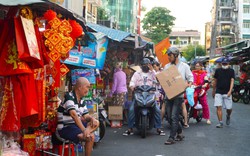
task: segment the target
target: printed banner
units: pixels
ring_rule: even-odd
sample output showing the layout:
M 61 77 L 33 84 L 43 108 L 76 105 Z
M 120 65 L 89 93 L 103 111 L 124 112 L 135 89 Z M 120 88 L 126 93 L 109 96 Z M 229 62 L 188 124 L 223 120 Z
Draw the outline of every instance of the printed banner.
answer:
M 94 69 L 73 69 L 75 70 L 71 70 L 72 84 L 74 85 L 76 84 L 76 80 L 80 77 L 84 77 L 88 79 L 91 84 L 96 84 L 96 80 L 95 73 Z
M 104 63 L 105 63 L 107 47 L 108 45 L 108 38 L 104 36 L 100 38 L 98 38 L 94 35 L 89 33 L 88 36 L 89 34 L 91 38 L 87 43 L 88 47 L 81 47 L 80 53 L 77 49 L 72 49 L 69 53 L 69 57 L 63 62 L 66 64 L 68 64 L 76 66 L 83 67 L 92 68 L 103 69 Z

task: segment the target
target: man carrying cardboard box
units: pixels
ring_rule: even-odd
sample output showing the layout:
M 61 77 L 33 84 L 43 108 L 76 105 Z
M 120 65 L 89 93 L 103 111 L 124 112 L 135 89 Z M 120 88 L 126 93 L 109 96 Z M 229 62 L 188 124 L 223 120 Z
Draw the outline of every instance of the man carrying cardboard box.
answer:
M 174 141 L 179 141 L 183 140 L 184 137 L 182 128 L 179 121 L 179 115 L 181 111 L 182 103 L 184 102 L 184 98 L 183 94 L 180 95 L 175 97 L 171 99 L 166 98 L 166 104 L 168 118 L 170 121 L 171 127 L 170 131 L 170 135 L 168 139 L 165 143 L 165 145 L 170 145 L 174 143 Z M 189 66 L 185 63 L 179 60 L 179 57 L 178 57 L 180 53 L 178 49 L 175 47 L 171 47 L 167 50 L 166 54 L 167 53 L 170 63 L 169 63 L 165 65 L 164 70 L 166 70 L 172 66 L 176 66 L 182 78 L 186 81 L 187 81 L 187 86 L 191 86 L 193 82 L 193 75 L 191 71 Z

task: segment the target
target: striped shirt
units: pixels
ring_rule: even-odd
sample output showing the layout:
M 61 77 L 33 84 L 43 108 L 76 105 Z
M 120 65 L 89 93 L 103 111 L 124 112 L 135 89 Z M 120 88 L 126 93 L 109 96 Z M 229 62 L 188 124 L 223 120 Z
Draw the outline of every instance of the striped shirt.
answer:
M 74 124 L 75 122 L 71 116 L 70 117 L 69 111 L 71 110 L 75 110 L 80 118 L 82 116 L 86 114 L 88 114 L 88 110 L 86 104 L 85 106 L 84 100 L 81 100 L 79 104 L 77 101 L 76 95 L 74 91 L 73 91 L 65 94 L 65 98 L 64 103 L 63 103 L 58 107 L 57 114 L 58 121 L 57 128 L 59 130 L 71 124 Z

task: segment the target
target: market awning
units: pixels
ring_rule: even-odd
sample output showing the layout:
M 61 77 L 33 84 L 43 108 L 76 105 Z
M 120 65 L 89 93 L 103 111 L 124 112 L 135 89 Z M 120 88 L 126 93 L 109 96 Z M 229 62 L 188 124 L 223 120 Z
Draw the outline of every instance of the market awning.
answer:
M 37 13 L 41 13 L 42 14 L 48 10 L 51 9 L 59 13 L 65 18 L 67 18 L 75 20 L 83 27 L 84 31 L 86 31 L 85 25 L 86 23 L 85 19 L 81 16 L 73 12 L 73 11 L 63 7 L 63 6 L 60 5 L 49 1 L 47 0 L 1 0 L 0 3 L 0 9 L 3 9 L 10 6 L 26 5 L 30 7 L 31 7 L 32 10 L 36 10 Z
M 103 26 L 96 24 L 90 23 L 85 24 L 91 29 L 97 32 L 101 32 L 105 34 L 106 36 L 112 40 L 114 40 L 120 42 L 127 37 L 131 35 L 131 33 L 127 32 L 114 29 Z
M 199 62 L 203 63 L 208 61 L 209 59 L 209 57 L 207 56 L 203 57 L 198 57 L 193 60 L 192 60 L 191 64 L 195 64 L 195 63 Z
M 228 55 L 232 53 L 236 53 L 241 51 L 250 47 L 250 45 L 249 40 L 246 40 L 242 41 L 228 45 L 227 45 L 223 47 L 221 47 L 222 51 L 224 54 L 224 55 Z
M 212 59 L 211 60 L 210 58 L 209 63 L 215 63 L 216 60 L 222 57 L 217 57 Z

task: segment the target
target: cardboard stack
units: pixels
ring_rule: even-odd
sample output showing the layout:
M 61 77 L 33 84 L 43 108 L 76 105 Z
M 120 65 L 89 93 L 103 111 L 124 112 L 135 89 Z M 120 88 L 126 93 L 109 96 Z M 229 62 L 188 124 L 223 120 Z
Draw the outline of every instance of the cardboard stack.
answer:
M 122 126 L 123 114 L 123 110 L 122 106 L 118 106 L 112 105 L 114 106 L 109 106 L 108 109 L 108 117 L 110 121 L 111 119 L 111 127 L 116 127 L 114 128 L 120 127 Z

